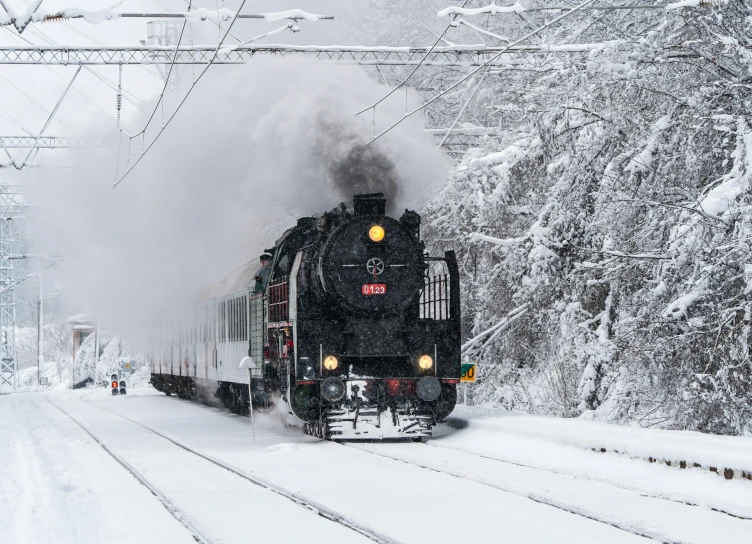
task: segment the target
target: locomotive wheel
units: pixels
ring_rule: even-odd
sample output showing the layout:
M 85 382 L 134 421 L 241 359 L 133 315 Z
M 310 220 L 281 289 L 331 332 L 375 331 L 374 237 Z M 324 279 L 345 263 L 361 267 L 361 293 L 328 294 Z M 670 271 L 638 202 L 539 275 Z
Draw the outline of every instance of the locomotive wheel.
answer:
M 316 421 L 311 423 L 306 423 L 304 427 L 304 432 L 309 435 L 319 438 L 323 440 L 328 440 L 328 425 L 324 422 L 320 421 Z

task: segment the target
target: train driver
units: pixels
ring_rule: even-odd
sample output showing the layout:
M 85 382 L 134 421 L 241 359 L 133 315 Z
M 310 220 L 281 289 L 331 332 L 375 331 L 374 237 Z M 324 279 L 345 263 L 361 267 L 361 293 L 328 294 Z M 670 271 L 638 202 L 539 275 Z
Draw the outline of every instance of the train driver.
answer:
M 262 292 L 265 288 L 269 275 L 271 267 L 270 265 L 272 257 L 269 253 L 265 253 L 260 256 L 260 267 L 257 271 L 255 278 L 254 293 Z

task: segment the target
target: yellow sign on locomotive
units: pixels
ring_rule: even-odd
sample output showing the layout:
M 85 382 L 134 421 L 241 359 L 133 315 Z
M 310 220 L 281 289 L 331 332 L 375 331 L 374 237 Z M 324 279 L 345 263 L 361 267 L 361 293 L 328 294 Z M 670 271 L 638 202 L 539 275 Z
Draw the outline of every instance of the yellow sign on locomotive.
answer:
M 476 382 L 476 363 L 462 363 L 461 368 L 461 382 Z

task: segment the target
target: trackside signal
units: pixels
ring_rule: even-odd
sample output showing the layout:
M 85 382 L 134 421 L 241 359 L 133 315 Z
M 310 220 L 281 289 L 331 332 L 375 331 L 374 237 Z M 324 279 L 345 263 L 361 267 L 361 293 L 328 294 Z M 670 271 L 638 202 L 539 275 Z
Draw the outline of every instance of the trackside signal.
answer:
M 111 381 L 112 395 L 117 395 L 119 391 L 118 390 L 119 383 L 118 382 L 118 375 L 116 374 L 112 374 L 111 377 Z M 123 388 L 123 393 L 125 393 L 125 391 Z
M 461 382 L 476 382 L 476 363 L 465 362 L 461 364 Z

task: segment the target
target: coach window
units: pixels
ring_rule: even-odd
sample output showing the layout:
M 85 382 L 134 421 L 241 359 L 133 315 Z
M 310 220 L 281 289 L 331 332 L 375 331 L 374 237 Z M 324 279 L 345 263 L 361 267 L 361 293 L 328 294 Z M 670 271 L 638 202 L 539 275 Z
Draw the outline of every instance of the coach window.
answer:
M 236 299 L 232 299 L 232 334 L 231 341 L 237 341 L 237 304 Z
M 228 334 L 227 341 L 232 343 L 233 337 L 233 304 L 232 299 L 227 300 L 228 313 L 227 311 L 228 317 Z
M 238 338 L 238 330 L 239 318 L 238 303 L 237 299 L 233 299 L 233 341 L 237 342 Z
M 245 296 L 239 299 L 241 310 L 241 334 L 240 341 L 247 341 L 247 300 Z
M 238 317 L 237 300 L 233 298 L 232 303 L 232 336 L 231 341 L 237 341 L 237 331 Z
M 218 304 L 218 334 L 217 341 L 221 343 L 224 341 L 224 333 L 225 311 L 225 302 L 223 301 Z
M 235 315 L 235 309 L 234 300 L 230 299 L 228 302 L 229 308 L 229 336 L 228 341 L 233 343 L 234 339 Z

